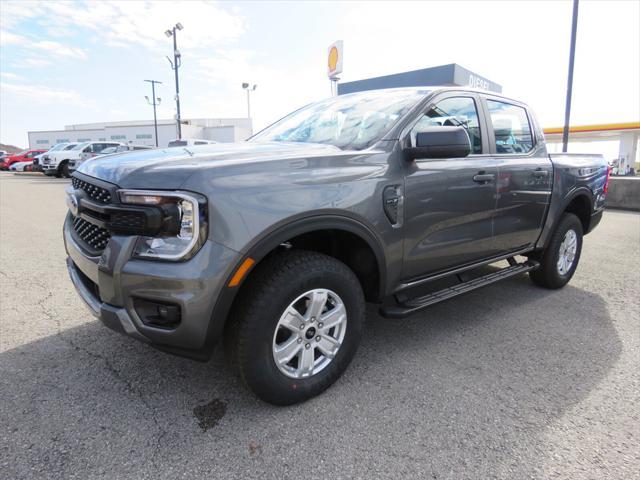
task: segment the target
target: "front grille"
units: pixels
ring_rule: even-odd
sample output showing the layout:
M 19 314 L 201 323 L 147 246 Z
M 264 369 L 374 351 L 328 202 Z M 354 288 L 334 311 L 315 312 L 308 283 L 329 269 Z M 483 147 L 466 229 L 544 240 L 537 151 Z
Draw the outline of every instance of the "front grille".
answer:
M 72 184 L 75 189 L 81 189 L 89 195 L 93 199 L 106 204 L 111 202 L 111 194 L 107 189 L 93 185 L 80 179 L 80 178 L 72 177 Z
M 78 238 L 86 244 L 96 251 L 102 251 L 106 246 L 111 235 L 109 231 L 99 227 L 79 217 L 73 217 L 73 228 Z
M 144 214 L 137 212 L 118 212 L 112 214 L 110 218 L 111 226 L 114 230 L 119 229 L 135 229 L 143 229 L 146 224 L 146 218 Z

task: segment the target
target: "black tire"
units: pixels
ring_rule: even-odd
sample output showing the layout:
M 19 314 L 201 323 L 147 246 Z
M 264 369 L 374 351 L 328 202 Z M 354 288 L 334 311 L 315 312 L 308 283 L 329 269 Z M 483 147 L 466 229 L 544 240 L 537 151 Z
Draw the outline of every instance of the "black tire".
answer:
M 559 289 L 566 285 L 570 280 L 575 272 L 579 262 L 583 240 L 583 229 L 582 224 L 576 215 L 569 213 L 565 213 L 561 218 L 556 229 L 551 238 L 546 249 L 536 257 L 531 257 L 537 259 L 540 263 L 540 268 L 534 271 L 529 274 L 532 281 L 539 286 L 550 289 Z M 576 235 L 576 251 L 571 266 L 566 272 L 562 273 L 559 271 L 558 264 L 561 246 L 569 230 L 573 230 Z
M 68 161 L 64 161 L 60 166 L 59 170 L 60 174 L 57 176 L 61 176 L 65 178 L 70 178 L 71 175 L 69 169 Z
M 243 287 L 225 332 L 225 350 L 228 361 L 237 369 L 246 385 L 258 398 L 275 405 L 289 405 L 301 402 L 318 395 L 334 383 L 346 369 L 357 351 L 360 340 L 365 311 L 365 301 L 361 286 L 355 274 L 345 265 L 336 259 L 316 252 L 293 250 L 277 254 L 261 263 Z M 273 351 L 274 336 L 281 316 L 290 304 L 299 297 L 313 289 L 327 289 L 338 294 L 347 312 L 347 325 L 343 340 L 335 356 L 322 370 L 307 378 L 293 378 L 284 374 L 276 364 Z

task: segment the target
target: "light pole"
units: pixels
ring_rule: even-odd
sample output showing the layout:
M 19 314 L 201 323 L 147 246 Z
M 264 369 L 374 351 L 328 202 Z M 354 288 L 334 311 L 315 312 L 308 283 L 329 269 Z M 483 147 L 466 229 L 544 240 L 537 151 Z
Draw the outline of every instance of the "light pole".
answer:
M 156 106 L 161 103 L 161 98 L 156 98 L 155 93 L 155 84 L 162 84 L 162 82 L 154 80 L 145 80 L 143 81 L 151 83 L 152 89 L 152 101 L 150 101 L 148 96 L 145 97 L 148 103 L 153 106 L 154 119 L 154 123 L 155 141 L 156 147 L 158 147 L 158 136 L 157 123 Z
M 572 30 L 571 34 L 570 53 L 566 100 L 565 117 L 563 132 L 563 153 L 567 153 L 569 136 L 571 102 L 572 98 L 572 90 L 575 54 L 576 36 L 577 32 L 578 10 L 579 0 L 574 0 L 573 5 Z
M 173 37 L 173 48 L 174 58 L 173 63 L 167 55 L 167 58 L 175 74 L 175 83 L 176 93 L 175 97 L 177 114 L 177 129 L 178 139 L 181 139 L 181 117 L 180 108 L 179 87 L 178 70 L 181 65 L 181 55 L 177 48 L 177 30 L 183 30 L 183 27 L 181 23 L 177 23 L 170 29 L 165 31 L 165 35 L 168 37 Z
M 255 91 L 257 87 L 257 84 L 253 84 L 252 86 L 248 83 L 242 83 L 242 88 L 246 90 L 247 96 L 247 116 L 251 123 L 251 119 L 250 98 L 250 93 L 251 91 Z M 251 126 L 251 134 L 252 132 L 252 124 Z

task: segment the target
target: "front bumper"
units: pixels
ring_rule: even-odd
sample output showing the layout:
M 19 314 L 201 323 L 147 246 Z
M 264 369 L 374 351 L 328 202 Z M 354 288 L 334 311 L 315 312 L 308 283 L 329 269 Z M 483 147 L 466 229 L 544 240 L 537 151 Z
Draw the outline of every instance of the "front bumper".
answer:
M 57 174 L 58 170 L 58 166 L 56 165 L 43 164 L 42 166 L 41 164 L 41 171 L 47 175 L 53 175 Z
M 230 268 L 239 260 L 239 254 L 217 243 L 208 240 L 194 257 L 184 262 L 165 262 L 134 259 L 130 257 L 136 240 L 135 236 L 112 236 L 101 257 L 90 257 L 73 238 L 70 215 L 64 225 L 64 238 L 67 255 L 67 266 L 72 281 L 78 293 L 93 314 L 110 328 L 170 352 L 194 358 L 203 359 L 208 358 L 210 347 L 218 341 L 225 318 L 214 318 L 213 314 L 216 301 L 226 284 Z M 179 306 L 181 314 L 180 322 L 175 328 L 162 328 L 145 322 L 133 303 L 142 300 Z

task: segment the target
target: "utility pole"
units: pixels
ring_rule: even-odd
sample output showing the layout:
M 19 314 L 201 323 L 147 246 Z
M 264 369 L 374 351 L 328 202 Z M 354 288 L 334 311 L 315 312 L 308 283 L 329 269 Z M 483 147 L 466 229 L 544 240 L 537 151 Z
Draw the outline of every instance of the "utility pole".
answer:
M 569 136 L 570 117 L 572 94 L 573 75 L 574 69 L 575 49 L 577 29 L 578 11 L 579 0 L 574 0 L 573 5 L 573 12 L 572 25 L 570 49 L 569 67 L 567 89 L 565 116 L 563 135 L 563 153 L 567 153 Z
M 177 30 L 182 30 L 183 28 L 182 23 L 177 23 L 169 30 L 165 31 L 165 35 L 168 37 L 173 37 L 173 48 L 174 58 L 173 63 L 169 57 L 167 58 L 175 74 L 175 88 L 176 92 L 175 97 L 176 105 L 177 133 L 178 139 L 182 139 L 181 130 L 181 115 L 180 108 L 179 85 L 178 69 L 181 65 L 181 55 L 177 47 Z
M 156 98 L 155 93 L 155 84 L 162 84 L 162 82 L 154 80 L 145 80 L 143 81 L 151 83 L 152 89 L 152 101 L 149 101 L 149 97 L 145 96 L 148 103 L 153 106 L 154 121 L 155 143 L 156 147 L 159 147 L 158 140 L 157 117 L 156 112 L 156 106 L 161 103 L 161 98 Z
M 252 86 L 248 83 L 242 83 L 242 88 L 246 90 L 247 96 L 247 117 L 249 120 L 251 124 L 251 134 L 253 129 L 252 124 L 251 118 L 250 97 L 250 93 L 251 91 L 255 91 L 257 87 L 257 84 L 253 84 Z

